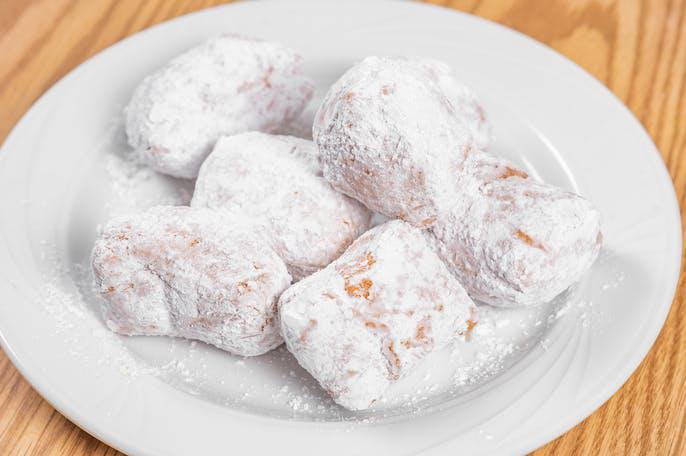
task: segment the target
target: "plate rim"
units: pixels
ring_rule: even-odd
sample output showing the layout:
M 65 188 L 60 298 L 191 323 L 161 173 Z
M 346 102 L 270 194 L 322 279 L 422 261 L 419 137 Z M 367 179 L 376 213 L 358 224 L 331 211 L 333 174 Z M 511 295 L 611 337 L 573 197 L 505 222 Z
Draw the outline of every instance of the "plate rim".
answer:
M 661 332 L 674 300 L 682 265 L 683 233 L 680 208 L 672 179 L 657 146 L 642 124 L 629 109 L 610 89 L 575 62 L 546 45 L 518 31 L 484 18 L 441 6 L 410 2 L 399 2 L 391 0 L 376 0 L 393 7 L 401 5 L 441 10 L 444 14 L 457 14 L 465 20 L 475 21 L 517 35 L 524 40 L 569 65 L 612 99 L 630 118 L 634 125 L 649 141 L 654 153 L 650 154 L 656 170 L 671 188 L 671 197 L 670 205 L 675 223 L 672 227 L 677 247 L 670 260 L 674 263 L 667 267 L 670 274 L 671 287 L 661 290 L 659 302 L 666 302 L 659 309 L 659 316 L 640 340 L 640 348 L 623 367 L 622 371 L 615 376 L 615 382 L 607 382 L 593 394 L 586 406 L 561 421 L 557 428 L 537 437 L 531 445 L 520 448 L 524 453 L 533 450 L 565 433 L 589 416 L 623 386 L 647 356 Z M 44 381 L 16 355 L 4 333 L 0 328 L 0 345 L 16 368 L 38 393 L 59 412 L 84 431 L 113 447 L 127 453 L 146 453 L 143 449 L 129 444 L 107 429 L 101 429 L 88 424 L 88 419 L 52 390 L 49 382 Z M 170 19 L 139 31 L 109 45 L 74 67 L 46 90 L 29 108 L 11 130 L 0 147 L 0 155 L 6 156 L 9 152 L 7 147 L 30 115 L 51 93 L 58 90 L 75 73 L 113 48 L 174 23 L 220 10 L 246 7 L 251 8 L 258 2 L 239 2 L 209 7 Z M 291 0 L 290 4 L 313 5 L 309 0 Z M 432 448 L 438 449 L 450 443 L 450 439 Z M 275 4 L 278 0 L 267 0 L 258 3 Z M 364 4 L 364 0 L 354 0 L 346 3 Z

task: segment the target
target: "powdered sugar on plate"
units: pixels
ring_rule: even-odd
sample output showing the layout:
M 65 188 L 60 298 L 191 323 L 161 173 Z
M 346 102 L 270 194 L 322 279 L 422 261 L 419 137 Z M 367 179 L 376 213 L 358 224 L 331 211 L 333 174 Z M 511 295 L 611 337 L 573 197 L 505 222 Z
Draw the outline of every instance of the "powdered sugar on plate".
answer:
M 123 124 L 123 116 L 116 116 L 112 121 L 103 140 L 95 152 L 103 155 L 104 168 L 111 191 L 110 200 L 106 202 L 105 207 L 108 214 L 112 216 L 140 211 L 156 205 L 188 205 L 191 199 L 195 180 L 178 179 L 156 173 L 147 166 L 140 163 L 127 144 L 126 135 Z M 156 184 L 162 187 L 164 191 L 150 194 L 145 189 Z

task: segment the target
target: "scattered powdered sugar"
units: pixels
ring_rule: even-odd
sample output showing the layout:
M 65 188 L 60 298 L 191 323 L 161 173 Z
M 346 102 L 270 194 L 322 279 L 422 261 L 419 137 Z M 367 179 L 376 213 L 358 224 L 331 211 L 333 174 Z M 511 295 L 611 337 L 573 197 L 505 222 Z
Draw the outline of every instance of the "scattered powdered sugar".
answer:
M 44 243 L 41 255 L 47 264 L 51 265 L 51 272 L 44 274 L 43 285 L 38 292 L 37 301 L 54 319 L 56 333 L 62 336 L 69 349 L 69 353 L 86 361 L 95 360 L 98 365 L 108 364 L 115 361 L 123 373 L 135 372 L 135 364 L 124 348 L 117 336 L 107 330 L 92 317 L 94 309 L 89 307 L 84 296 L 79 287 L 68 283 L 72 274 L 77 281 L 81 280 L 88 274 L 86 269 L 81 265 L 75 265 L 72 270 L 62 262 L 57 246 Z M 93 351 L 98 354 L 93 357 Z
M 452 380 L 452 386 L 458 390 L 480 384 L 509 368 L 515 361 L 525 354 L 537 343 L 543 343 L 550 329 L 567 311 L 567 306 L 576 299 L 575 289 L 570 289 L 551 303 L 531 308 L 513 309 L 499 308 L 483 304 L 479 304 L 479 322 L 475 327 L 470 340 L 455 345 L 450 357 L 456 367 Z
M 103 155 L 104 168 L 110 188 L 110 198 L 105 204 L 105 210 L 111 216 L 136 212 L 157 205 L 188 205 L 191 199 L 194 181 L 177 179 L 155 173 L 147 166 L 140 163 L 135 155 L 129 150 L 123 125 L 123 116 L 115 116 L 103 140 L 98 147 L 95 152 Z M 155 191 L 157 187 L 162 187 L 164 191 Z
M 472 334 L 471 342 L 478 347 L 471 356 L 465 354 L 462 345 L 457 343 L 451 355 L 451 360 L 455 366 L 460 366 L 455 371 L 452 378 L 454 389 L 467 385 L 472 385 L 480 383 L 490 378 L 504 369 L 507 357 L 512 354 L 516 346 L 498 333 L 498 329 L 510 320 L 498 320 L 496 311 L 485 312 L 481 309 L 481 317 Z
M 53 318 L 55 332 L 62 337 L 71 355 L 100 368 L 115 367 L 118 372 L 129 381 L 143 375 L 148 375 L 174 377 L 197 388 L 208 378 L 201 368 L 190 368 L 187 362 L 203 352 L 194 348 L 198 344 L 190 343 L 191 349 L 184 353 L 174 353 L 179 341 L 170 338 L 170 353 L 181 355 L 165 363 L 155 366 L 141 362 L 133 355 L 124 342 L 123 338 L 108 330 L 100 318 L 102 302 L 94 289 L 89 267 L 84 264 L 67 265 L 61 260 L 62 255 L 56 245 L 43 242 L 41 256 L 50 267 L 50 271 L 43 275 L 43 285 L 39 290 L 36 300 Z M 98 371 L 95 375 L 102 375 L 103 371 Z
M 414 374 L 398 383 L 406 383 L 400 391 L 391 391 L 380 402 L 383 407 L 381 416 L 397 415 L 397 407 L 405 414 L 424 415 L 435 406 L 468 393 L 505 372 L 534 349 L 540 347 L 544 352 L 551 343 L 549 336 L 555 333 L 559 319 L 572 313 L 576 315 L 580 312 L 578 287 L 572 287 L 550 303 L 540 306 L 516 309 L 499 308 L 478 303 L 478 322 L 468 338 L 456 340 L 446 353 L 432 354 L 423 365 L 418 366 L 419 376 Z M 577 321 L 575 315 L 572 320 Z
M 624 270 L 617 265 L 622 264 L 616 260 L 615 256 L 611 252 L 604 250 L 600 254 L 597 262 L 598 266 L 607 270 L 603 276 L 605 279 L 600 288 L 604 292 L 609 292 L 618 288 L 622 284 L 626 277 L 626 274 Z
M 109 183 L 112 189 L 113 194 L 117 199 L 134 200 L 141 182 L 150 179 L 152 172 L 148 167 L 139 163 L 134 155 L 128 149 L 126 136 L 123 125 L 123 115 L 113 117 L 104 139 L 96 149 L 95 153 L 104 153 L 104 166 L 109 178 Z
M 137 191 L 142 182 L 149 180 L 153 172 L 146 166 L 140 164 L 133 155 L 128 154 L 110 153 L 105 155 L 105 169 L 108 175 L 112 192 L 117 201 L 107 203 L 110 208 L 114 203 L 123 202 L 129 202 L 133 204 L 138 204 Z M 118 130 L 114 133 L 119 141 L 124 130 Z
M 194 181 L 189 180 L 183 181 L 179 179 L 178 185 L 172 191 L 165 195 L 141 196 L 139 190 L 140 186 L 152 179 L 167 181 L 173 181 L 178 179 L 169 178 L 155 173 L 145 166 L 140 164 L 131 155 L 110 154 L 106 155 L 106 170 L 111 179 L 112 191 L 116 198 L 114 202 L 109 203 L 110 208 L 116 207 L 119 212 L 128 207 L 133 210 L 154 205 L 188 205 L 192 196 L 192 185 Z
M 77 304 L 77 299 L 71 294 L 66 292 L 60 287 L 53 283 L 46 283 L 39 290 L 38 300 L 42 303 L 44 307 L 53 317 L 55 321 L 55 328 L 65 335 L 65 339 L 71 346 L 76 341 L 70 340 L 70 335 L 74 334 L 71 330 L 81 323 L 85 317 L 85 310 Z

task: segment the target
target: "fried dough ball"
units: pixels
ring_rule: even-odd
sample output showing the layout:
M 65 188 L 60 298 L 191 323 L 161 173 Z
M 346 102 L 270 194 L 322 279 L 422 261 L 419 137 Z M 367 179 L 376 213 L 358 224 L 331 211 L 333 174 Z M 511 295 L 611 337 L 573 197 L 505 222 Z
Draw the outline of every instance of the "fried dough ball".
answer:
M 369 227 L 371 212 L 360 203 L 334 190 L 322 176 L 316 149 L 311 141 L 293 137 L 253 132 L 221 138 L 200 170 L 191 206 L 217 209 L 253 220 L 255 227 L 262 230 L 274 249 L 285 262 L 295 281 L 324 267 L 339 256 L 351 243 Z
M 475 147 L 472 130 L 479 127 L 469 125 L 469 118 L 461 122 L 454 107 L 444 92 L 438 76 L 424 60 L 368 57 L 347 71 L 329 90 L 315 118 L 313 136 L 319 150 L 325 178 L 338 190 L 361 201 L 372 210 L 394 218 L 399 218 L 418 226 L 429 226 L 434 222 L 437 214 L 450 208 L 459 187 L 457 179 L 462 161 Z
M 529 306 L 548 302 L 579 279 L 597 258 L 601 247 L 600 215 L 590 202 L 580 196 L 553 186 L 534 181 L 523 171 L 504 161 L 481 152 L 470 157 L 465 166 L 475 178 L 471 185 L 465 188 L 462 201 L 440 216 L 429 231 L 435 238 L 438 253 L 474 299 L 501 307 Z
M 396 220 L 388 222 L 369 231 L 356 240 L 342 256 L 324 269 L 302 280 L 284 292 L 279 301 L 282 333 L 287 346 L 299 362 L 331 395 L 337 403 L 351 410 L 361 410 L 369 407 L 382 396 L 389 386 L 409 373 L 418 362 L 432 351 L 443 348 L 461 335 L 467 335 L 476 323 L 475 306 L 461 286 L 430 247 L 421 231 L 404 222 Z
M 136 89 L 126 109 L 126 129 L 129 142 L 140 160 L 159 172 L 182 178 L 195 178 L 203 161 L 219 137 L 253 130 L 274 131 L 298 116 L 309 101 L 314 87 L 312 81 L 303 75 L 302 58 L 292 50 L 279 44 L 233 35 L 224 35 L 208 41 L 176 57 L 154 73 L 144 79 Z
M 166 335 L 200 340 L 232 353 L 245 356 L 260 355 L 281 344 L 276 304 L 281 292 L 289 286 L 291 279 L 284 264 L 274 251 L 258 237 L 214 211 L 185 207 L 159 206 L 140 214 L 119 217 L 109 222 L 95 244 L 92 254 L 92 266 L 98 290 L 105 299 L 105 321 L 110 329 L 123 335 Z

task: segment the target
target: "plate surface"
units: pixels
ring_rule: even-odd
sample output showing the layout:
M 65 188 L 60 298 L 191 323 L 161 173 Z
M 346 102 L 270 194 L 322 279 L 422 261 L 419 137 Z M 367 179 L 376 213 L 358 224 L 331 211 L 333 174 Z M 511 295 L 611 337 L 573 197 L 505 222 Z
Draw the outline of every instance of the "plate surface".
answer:
M 525 453 L 560 435 L 592 412 L 622 385 L 647 353 L 668 314 L 678 277 L 681 247 L 680 217 L 671 181 L 650 138 L 628 110 L 597 81 L 565 58 L 520 34 L 478 18 L 435 7 L 410 3 L 361 2 L 280 2 L 242 3 L 205 10 L 154 27 L 116 44 L 86 62 L 50 89 L 18 124 L 0 151 L 0 274 L 0 342 L 19 370 L 49 402 L 83 429 L 129 454 L 303 453 L 352 454 L 456 454 Z M 332 404 L 283 348 L 257 359 L 239 359 L 199 343 L 163 338 L 124 338 L 108 332 L 100 319 L 98 298 L 92 294 L 87 260 L 98 225 L 117 213 L 133 211 L 161 203 L 184 204 L 192 191 L 192 184 L 157 175 L 128 161 L 120 112 L 138 81 L 174 55 L 211 36 L 228 31 L 279 41 L 301 51 L 321 94 L 349 65 L 368 55 L 402 54 L 437 58 L 449 62 L 483 100 L 497 136 L 491 151 L 516 161 L 536 177 L 580 193 L 592 200 L 603 214 L 604 253 L 584 280 L 550 306 L 520 312 L 483 309 L 487 317 L 472 341 L 453 352 L 439 353 L 391 391 L 379 410 L 351 415 Z

